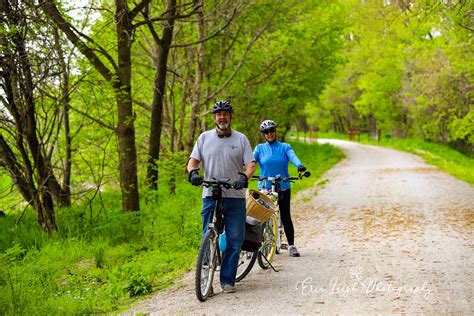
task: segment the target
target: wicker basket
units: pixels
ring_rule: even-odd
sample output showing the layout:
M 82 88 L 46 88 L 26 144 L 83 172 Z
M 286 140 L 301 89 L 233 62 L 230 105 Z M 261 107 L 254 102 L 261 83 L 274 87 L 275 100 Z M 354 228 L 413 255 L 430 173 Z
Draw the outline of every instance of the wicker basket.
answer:
M 270 217 L 274 214 L 276 207 L 272 200 L 265 194 L 255 190 L 248 189 L 246 195 L 246 201 L 247 215 L 263 223 Z M 258 200 L 262 201 L 263 199 L 265 205 L 260 204 Z

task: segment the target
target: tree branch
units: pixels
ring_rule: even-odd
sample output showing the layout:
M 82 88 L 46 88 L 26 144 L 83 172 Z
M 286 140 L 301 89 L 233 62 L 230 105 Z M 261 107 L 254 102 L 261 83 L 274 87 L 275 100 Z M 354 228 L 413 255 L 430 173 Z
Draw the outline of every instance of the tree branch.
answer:
M 222 85 L 222 86 L 212 93 L 208 95 L 204 102 L 200 103 L 202 105 L 209 103 L 209 101 L 214 99 L 216 95 L 218 95 L 233 79 L 237 74 L 244 62 L 247 54 L 254 43 L 260 38 L 264 31 L 268 29 L 272 21 L 276 14 L 278 5 L 274 9 L 271 16 L 262 29 L 260 29 L 256 35 L 247 45 L 242 55 L 242 56 L 234 70 L 229 76 L 226 81 Z
M 217 36 L 230 25 L 237 13 L 239 6 L 236 6 L 233 11 L 231 16 L 223 27 L 215 32 L 215 33 L 201 40 L 189 43 L 179 44 L 170 45 L 170 48 L 180 48 L 192 46 L 200 43 L 205 42 Z
M 151 0 L 144 0 L 138 4 L 134 9 L 130 11 L 130 20 L 132 20 L 146 7 L 150 4 Z
M 107 81 L 111 81 L 113 76 L 111 71 L 107 68 L 94 52 L 94 50 L 81 40 L 78 35 L 78 31 L 68 22 L 64 18 L 52 0 L 44 0 L 40 2 L 40 5 L 43 10 L 66 35 L 73 44 L 85 57 L 89 59 L 92 64 Z M 106 58 L 109 60 L 113 60 L 110 55 Z M 104 50 L 105 56 L 108 55 Z
M 147 104 L 147 103 L 136 100 L 133 100 L 133 102 L 149 112 L 151 112 L 152 108 L 151 110 L 151 105 Z
M 115 131 L 115 127 L 103 122 L 100 120 L 93 117 L 88 114 L 69 105 L 70 108 L 76 112 L 86 117 L 95 122 L 103 127 L 113 131 Z
M 145 21 L 138 22 L 133 25 L 134 28 L 138 28 L 138 27 L 143 25 L 161 21 L 166 21 L 170 19 L 170 18 L 165 15 L 174 8 L 170 8 L 164 12 L 158 17 L 149 19 L 148 17 Z M 194 8 L 190 13 L 182 15 L 174 15 L 173 19 L 175 19 L 175 20 L 188 18 L 196 13 L 196 11 Z M 185 7 L 189 5 L 190 4 L 183 4 L 185 5 L 180 5 L 184 7 Z M 176 8 L 180 7 L 180 6 L 176 6 Z

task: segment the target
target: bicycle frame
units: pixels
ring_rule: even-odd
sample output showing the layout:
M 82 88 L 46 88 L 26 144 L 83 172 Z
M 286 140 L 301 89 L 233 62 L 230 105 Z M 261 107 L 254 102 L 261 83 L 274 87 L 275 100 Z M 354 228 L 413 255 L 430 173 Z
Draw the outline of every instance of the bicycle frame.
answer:
M 222 210 L 222 188 L 230 188 L 233 186 L 227 182 L 229 180 L 221 181 L 210 180 L 212 181 L 203 181 L 203 186 L 209 187 L 213 187 L 213 198 L 216 202 L 214 209 L 213 219 L 209 224 L 206 233 L 203 235 L 201 243 L 196 267 L 195 282 L 195 290 L 197 298 L 201 301 L 205 301 L 212 293 L 212 285 L 214 277 L 214 272 L 216 271 L 217 267 L 221 265 L 222 261 L 219 245 L 219 236 L 223 233 L 224 227 L 224 221 L 221 210 Z
M 263 187 L 266 187 L 267 181 L 270 181 L 271 185 L 271 189 L 266 189 L 260 190 L 270 197 L 277 207 L 275 211 L 275 215 L 277 218 L 278 228 L 278 232 L 276 238 L 276 253 L 279 254 L 283 244 L 282 242 L 284 231 L 283 226 L 281 220 L 279 205 L 278 200 L 279 202 L 279 196 L 280 188 L 279 183 L 284 182 L 294 182 L 294 180 L 300 180 L 304 177 L 309 177 L 311 172 L 307 171 L 301 175 L 300 173 L 298 177 L 294 177 L 282 178 L 279 174 L 274 177 L 265 177 L 253 176 L 252 178 L 263 182 Z
M 263 182 L 263 187 L 266 187 L 267 180 L 271 182 L 271 189 L 266 189 L 262 190 L 265 194 L 269 196 L 276 206 L 275 214 L 278 225 L 278 232 L 276 238 L 276 253 L 279 254 L 281 249 L 282 243 L 282 239 L 284 232 L 281 220 L 279 205 L 278 201 L 279 199 L 279 187 L 278 182 L 282 178 L 279 176 L 274 177 L 264 177 L 266 178 L 259 177 L 256 178 Z

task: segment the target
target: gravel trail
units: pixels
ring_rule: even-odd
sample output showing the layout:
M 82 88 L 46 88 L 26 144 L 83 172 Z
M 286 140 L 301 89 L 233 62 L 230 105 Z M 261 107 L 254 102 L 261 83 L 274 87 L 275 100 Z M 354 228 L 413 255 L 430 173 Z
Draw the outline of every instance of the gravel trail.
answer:
M 459 314 L 474 315 L 474 187 L 424 163 L 422 159 L 413 155 L 390 149 L 336 140 L 318 140 L 342 147 L 347 157 L 327 173 L 319 184 L 293 197 L 292 210 L 296 234 L 296 243 L 301 254 L 301 258 L 290 258 L 285 251 L 276 257 L 274 265 L 280 271 L 262 270 L 256 265 L 249 275 L 237 285 L 237 292 L 232 294 L 219 293 L 202 304 L 195 298 L 193 281 L 194 271 L 188 273 L 170 289 L 159 293 L 149 299 L 138 302 L 126 314 L 132 315 L 139 313 L 180 315 L 185 314 L 217 315 L 250 314 L 280 315 L 311 314 Z

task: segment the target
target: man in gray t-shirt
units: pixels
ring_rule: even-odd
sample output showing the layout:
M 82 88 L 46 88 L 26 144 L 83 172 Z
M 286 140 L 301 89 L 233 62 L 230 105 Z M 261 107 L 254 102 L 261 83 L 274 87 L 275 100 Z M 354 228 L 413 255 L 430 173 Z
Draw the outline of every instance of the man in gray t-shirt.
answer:
M 252 150 L 247 137 L 241 133 L 231 129 L 231 125 L 233 109 L 229 101 L 219 101 L 214 104 L 212 111 L 216 128 L 205 132 L 199 136 L 188 161 L 187 169 L 189 173 L 189 181 L 194 185 L 198 186 L 202 184 L 203 179 L 199 174 L 199 164 L 201 163 L 204 173 L 205 179 L 228 180 L 234 187 L 230 189 L 223 189 L 223 209 L 226 237 L 226 248 L 224 252 L 220 274 L 220 283 L 224 292 L 234 292 L 235 279 L 240 251 L 245 237 L 245 227 L 246 213 L 244 192 L 241 190 L 248 186 L 248 180 L 253 174 L 256 168 Z M 210 190 L 203 188 L 202 225 L 202 234 L 206 232 L 209 224 L 212 220 L 216 201 L 212 199 Z

